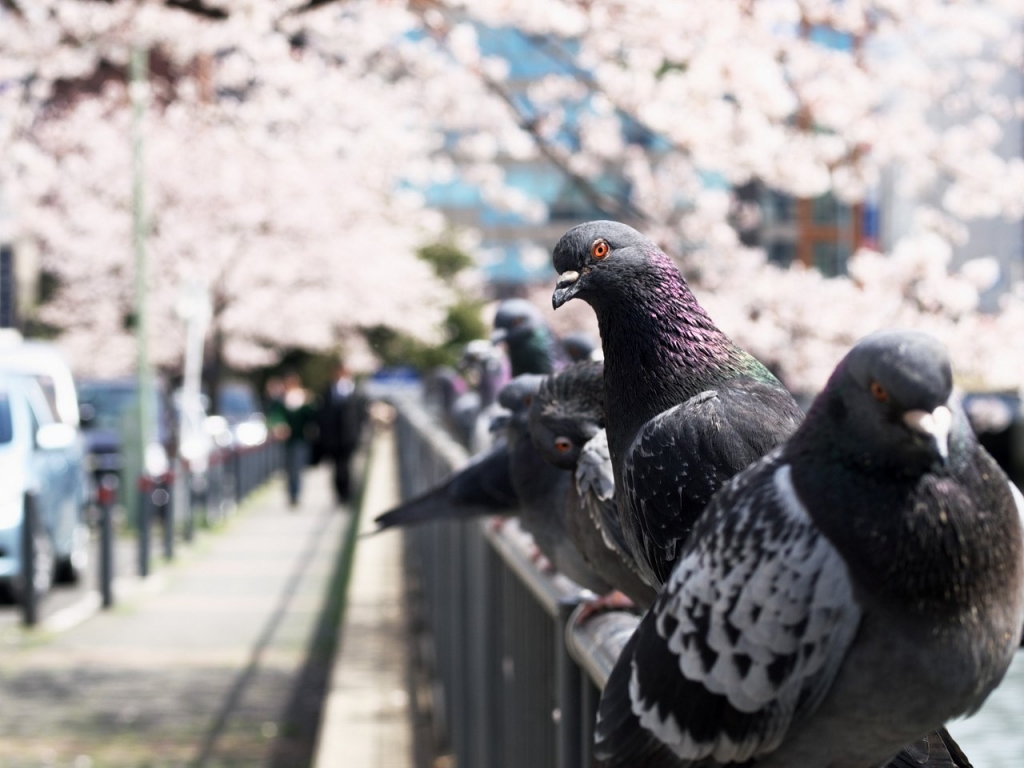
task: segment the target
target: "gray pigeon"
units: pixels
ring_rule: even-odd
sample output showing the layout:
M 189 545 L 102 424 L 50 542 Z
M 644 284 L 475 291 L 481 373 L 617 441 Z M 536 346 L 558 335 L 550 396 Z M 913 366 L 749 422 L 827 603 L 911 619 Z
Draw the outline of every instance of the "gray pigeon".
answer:
M 542 457 L 556 466 L 573 472 L 576 482 L 571 484 L 566 501 L 567 532 L 589 565 L 614 588 L 629 597 L 635 605 L 646 609 L 653 601 L 656 591 L 642 580 L 626 550 L 614 502 L 614 480 L 604 427 L 603 382 L 603 366 L 600 362 L 575 363 L 561 372 L 546 377 L 534 399 L 530 414 L 529 430 L 534 445 Z
M 560 341 L 544 320 L 538 308 L 525 299 L 514 298 L 502 301 L 496 312 L 492 340 L 495 344 L 504 342 L 507 348 L 513 377 L 525 374 L 548 374 L 565 367 L 570 360 Z
M 514 378 L 499 394 L 499 403 L 511 412 L 506 431 L 510 454 L 510 472 L 512 483 L 520 502 L 520 524 L 533 538 L 536 545 L 557 570 L 583 587 L 599 595 L 608 593 L 612 588 L 587 562 L 569 535 L 566 501 L 573 484 L 572 474 L 549 463 L 541 455 L 531 440 L 529 421 L 531 407 L 545 377 L 527 373 Z
M 581 298 L 595 308 L 605 357 L 606 426 L 615 475 L 616 497 L 624 537 L 641 573 L 651 586 L 660 587 L 666 580 L 695 521 L 721 484 L 791 435 L 804 415 L 791 395 L 764 366 L 720 331 L 696 300 L 676 266 L 655 244 L 633 229 L 617 222 L 595 221 L 570 229 L 555 246 L 553 260 L 560 277 L 552 301 L 556 308 L 573 298 Z
M 863 339 L 840 364 L 792 439 L 735 477 L 716 494 L 685 547 L 673 574 L 622 653 L 602 695 L 595 747 L 605 766 L 744 766 L 760 768 L 858 768 L 963 765 L 967 761 L 940 728 L 948 719 L 974 712 L 1002 678 L 1019 643 L 1024 612 L 1024 500 L 974 436 L 952 391 L 952 374 L 945 349 L 934 338 L 915 332 L 882 332 Z
M 494 433 L 491 426 L 494 419 L 502 409 L 497 402 L 498 391 L 509 381 L 506 358 L 500 349 L 487 340 L 477 339 L 466 344 L 459 365 L 464 375 L 474 388 L 474 392 L 468 393 L 476 396 L 476 405 L 465 425 L 464 432 L 465 438 L 464 442 L 471 454 L 477 454 L 490 448 L 494 442 Z

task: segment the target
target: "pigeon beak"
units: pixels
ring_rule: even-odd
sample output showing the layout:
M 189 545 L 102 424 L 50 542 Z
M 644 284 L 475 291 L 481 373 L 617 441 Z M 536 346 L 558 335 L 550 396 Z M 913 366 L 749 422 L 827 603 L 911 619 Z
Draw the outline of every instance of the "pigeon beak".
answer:
M 495 414 L 492 418 L 489 427 L 489 431 L 493 434 L 505 429 L 510 423 L 512 414 L 508 410 Z
M 491 335 L 491 342 L 496 345 L 506 340 L 508 335 L 508 331 L 503 328 L 494 329 Z
M 950 409 L 943 405 L 930 412 L 922 410 L 912 410 L 903 415 L 903 421 L 913 431 L 931 438 L 943 462 L 947 461 L 949 451 L 948 446 L 950 429 L 952 422 L 952 415 Z
M 559 275 L 555 290 L 552 297 L 552 304 L 554 309 L 557 309 L 575 296 L 579 289 L 579 285 L 580 273 L 573 270 L 567 270 Z

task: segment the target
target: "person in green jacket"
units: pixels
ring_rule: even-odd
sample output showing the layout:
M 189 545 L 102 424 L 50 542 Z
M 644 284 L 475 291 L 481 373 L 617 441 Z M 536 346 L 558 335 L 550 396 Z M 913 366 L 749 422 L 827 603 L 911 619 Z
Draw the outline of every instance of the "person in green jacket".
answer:
M 291 507 L 298 506 L 301 491 L 302 472 L 309 462 L 310 445 L 316 438 L 316 420 L 317 412 L 311 392 L 304 388 L 298 373 L 290 372 L 284 376 L 284 390 L 282 396 L 270 405 L 267 416 L 268 425 L 275 438 L 284 441 L 288 499 Z

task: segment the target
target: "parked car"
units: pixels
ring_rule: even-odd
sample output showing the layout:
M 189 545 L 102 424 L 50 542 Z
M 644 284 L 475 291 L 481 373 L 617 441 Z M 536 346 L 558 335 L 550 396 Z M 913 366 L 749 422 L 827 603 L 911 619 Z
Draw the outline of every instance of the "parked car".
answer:
M 80 437 L 76 428 L 56 418 L 38 381 L 30 375 L 0 371 L 0 589 L 17 597 L 25 587 L 23 568 L 23 535 L 26 505 L 34 505 L 37 512 L 37 527 L 31 538 L 35 556 L 34 585 L 39 594 L 47 592 L 55 579 L 74 580 L 82 576 L 88 557 L 88 531 L 85 515 L 88 497 Z
M 216 413 L 223 418 L 230 433 L 234 445 L 244 447 L 259 445 L 266 441 L 268 434 L 265 416 L 261 410 L 258 398 L 252 386 L 244 382 L 227 382 L 221 384 L 217 392 Z
M 80 415 L 95 481 L 98 486 L 107 474 L 118 477 L 119 497 L 130 515 L 136 508 L 138 482 L 143 480 L 147 488 L 156 489 L 166 487 L 175 449 L 174 416 L 169 397 L 161 380 L 155 377 L 149 394 L 149 444 L 138 448 L 140 430 L 138 426 L 139 390 L 137 378 L 123 377 L 111 379 L 84 379 L 79 382 Z

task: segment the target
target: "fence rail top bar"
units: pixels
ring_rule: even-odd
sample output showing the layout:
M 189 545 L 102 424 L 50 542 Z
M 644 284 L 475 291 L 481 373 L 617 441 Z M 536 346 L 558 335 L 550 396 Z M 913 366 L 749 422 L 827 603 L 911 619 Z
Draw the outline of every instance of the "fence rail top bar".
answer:
M 531 537 L 522 530 L 516 520 L 508 520 L 498 531 L 483 521 L 484 534 L 498 554 L 535 597 L 547 613 L 555 619 L 559 616 L 561 604 L 576 604 L 589 597 L 593 597 L 593 593 L 580 587 L 560 573 L 544 573 L 539 570 L 531 554 L 536 550 Z
M 578 608 L 566 626 L 566 645 L 571 656 L 588 675 L 597 687 L 603 689 L 623 648 L 633 633 L 640 620 L 639 616 L 616 610 L 590 617 L 581 627 L 577 620 Z

